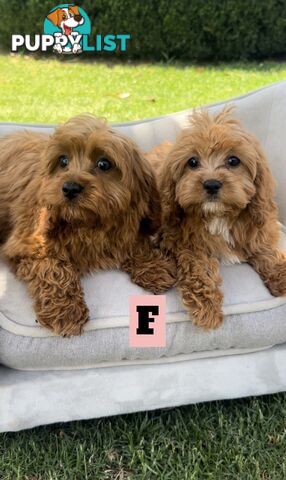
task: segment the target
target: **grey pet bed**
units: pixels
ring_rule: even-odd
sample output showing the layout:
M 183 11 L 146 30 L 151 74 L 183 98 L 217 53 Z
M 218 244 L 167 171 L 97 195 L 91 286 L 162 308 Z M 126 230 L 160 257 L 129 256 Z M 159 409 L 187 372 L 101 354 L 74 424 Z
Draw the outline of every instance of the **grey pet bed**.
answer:
M 286 298 L 273 298 L 251 267 L 246 264 L 222 267 L 225 322 L 220 329 L 206 333 L 195 327 L 187 317 L 176 292 L 172 290 L 167 295 L 167 348 L 129 348 L 128 343 L 128 296 L 145 292 L 139 287 L 132 284 L 124 273 L 116 271 L 98 273 L 83 279 L 83 286 L 92 317 L 82 336 L 69 339 L 57 337 L 38 325 L 24 284 L 19 283 L 3 262 L 0 266 L 0 363 L 4 365 L 0 369 L 0 431 L 18 430 L 46 423 L 102 416 L 208 400 L 274 392 L 286 389 L 286 347 Z M 286 83 L 282 82 L 227 102 L 237 105 L 236 112 L 244 124 L 260 138 L 268 155 L 273 173 L 278 182 L 277 199 L 282 223 L 286 224 L 286 167 L 284 156 L 286 141 L 284 130 L 286 115 Z M 131 136 L 146 150 L 166 139 L 173 140 L 179 131 L 187 122 L 188 111 L 155 119 L 118 125 L 115 127 Z M 0 128 L 1 135 L 20 128 L 52 131 L 52 127 L 2 124 Z M 281 226 L 281 245 L 286 249 L 286 230 Z M 217 104 L 210 107 L 214 112 L 224 104 Z

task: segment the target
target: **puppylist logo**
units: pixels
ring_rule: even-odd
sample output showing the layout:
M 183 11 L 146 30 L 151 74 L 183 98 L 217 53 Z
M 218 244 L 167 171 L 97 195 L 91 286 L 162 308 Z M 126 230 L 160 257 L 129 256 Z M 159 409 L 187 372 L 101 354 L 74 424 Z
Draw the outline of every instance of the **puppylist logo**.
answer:
M 104 35 L 96 34 L 92 42 L 91 37 L 91 23 L 89 17 L 84 9 L 74 4 L 61 4 L 52 9 L 47 15 L 44 21 L 44 34 L 28 35 L 24 35 L 16 34 L 12 35 L 12 43 L 11 52 L 18 52 L 22 47 L 30 52 L 36 52 L 40 51 L 45 52 L 52 48 L 55 54 L 79 54 L 83 52 L 112 52 L 116 51 L 125 52 L 131 39 L 131 34 L 110 34 Z

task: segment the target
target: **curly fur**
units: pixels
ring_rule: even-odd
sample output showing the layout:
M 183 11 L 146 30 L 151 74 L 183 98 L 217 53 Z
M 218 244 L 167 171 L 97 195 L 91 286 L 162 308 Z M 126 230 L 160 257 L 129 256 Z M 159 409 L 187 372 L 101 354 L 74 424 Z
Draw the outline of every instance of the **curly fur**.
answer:
M 161 208 L 158 190 L 152 169 L 135 144 L 128 138 L 112 130 L 103 122 L 89 115 L 83 115 L 74 118 L 58 128 L 52 136 L 28 132 L 16 133 L 0 140 L 0 230 L 1 252 L 10 263 L 18 278 L 24 280 L 34 301 L 34 306 L 38 321 L 58 334 L 70 336 L 80 334 L 89 316 L 80 283 L 80 276 L 95 270 L 119 268 L 128 273 L 133 281 L 150 291 L 160 293 L 174 284 L 175 266 L 171 261 L 152 245 L 151 236 L 161 224 Z M 76 198 L 66 199 L 62 190 L 64 182 L 76 182 L 85 188 Z M 108 171 L 102 171 L 97 166 L 97 159 L 106 157 L 114 166 Z M 69 165 L 62 169 L 59 164 L 59 157 L 64 154 L 69 156 Z
M 218 327 L 223 319 L 222 308 L 223 296 L 220 289 L 221 281 L 218 262 L 222 260 L 232 263 L 243 261 L 247 262 L 255 269 L 274 296 L 286 295 L 286 256 L 278 248 L 279 230 L 277 208 L 274 201 L 274 182 L 268 166 L 265 155 L 257 139 L 243 128 L 237 119 L 232 116 L 232 109 L 227 108 L 212 117 L 207 111 L 195 112 L 190 119 L 190 126 L 183 131 L 173 146 L 165 144 L 161 152 L 158 147 L 147 156 L 157 170 L 162 197 L 163 213 L 163 225 L 160 236 L 162 248 L 174 255 L 176 260 L 178 273 L 178 286 L 184 303 L 196 325 L 208 328 Z M 210 198 L 202 184 L 209 179 L 216 179 L 222 183 L 222 187 L 215 198 Z M 237 167 L 231 168 L 225 161 L 230 156 L 237 156 L 241 162 Z M 187 161 L 192 157 L 196 157 L 200 163 L 197 169 L 191 169 Z

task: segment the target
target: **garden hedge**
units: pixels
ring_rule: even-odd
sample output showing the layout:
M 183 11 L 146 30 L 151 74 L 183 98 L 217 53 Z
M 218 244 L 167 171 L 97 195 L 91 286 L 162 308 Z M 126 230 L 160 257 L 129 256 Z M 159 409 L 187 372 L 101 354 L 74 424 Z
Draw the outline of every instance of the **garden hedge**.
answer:
M 286 0 L 83 0 L 75 3 L 85 9 L 91 18 L 94 33 L 131 33 L 132 41 L 126 56 L 134 59 L 152 59 L 157 60 L 176 59 L 192 61 L 206 61 L 250 59 L 282 55 L 286 53 Z M 0 26 L 0 46 L 10 50 L 11 33 L 41 33 L 43 29 L 43 19 L 50 9 L 56 6 L 58 2 L 47 0 L 0 0 L 1 21 Z

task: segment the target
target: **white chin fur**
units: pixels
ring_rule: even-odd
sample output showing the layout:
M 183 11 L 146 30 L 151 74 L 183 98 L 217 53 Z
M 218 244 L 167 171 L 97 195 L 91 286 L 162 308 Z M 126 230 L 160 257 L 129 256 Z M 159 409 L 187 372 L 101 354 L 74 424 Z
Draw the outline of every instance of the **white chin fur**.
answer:
M 204 212 L 204 213 L 211 214 L 209 213 L 215 214 L 220 213 L 224 211 L 224 206 L 221 202 L 215 201 L 211 201 L 203 203 L 202 208 Z

